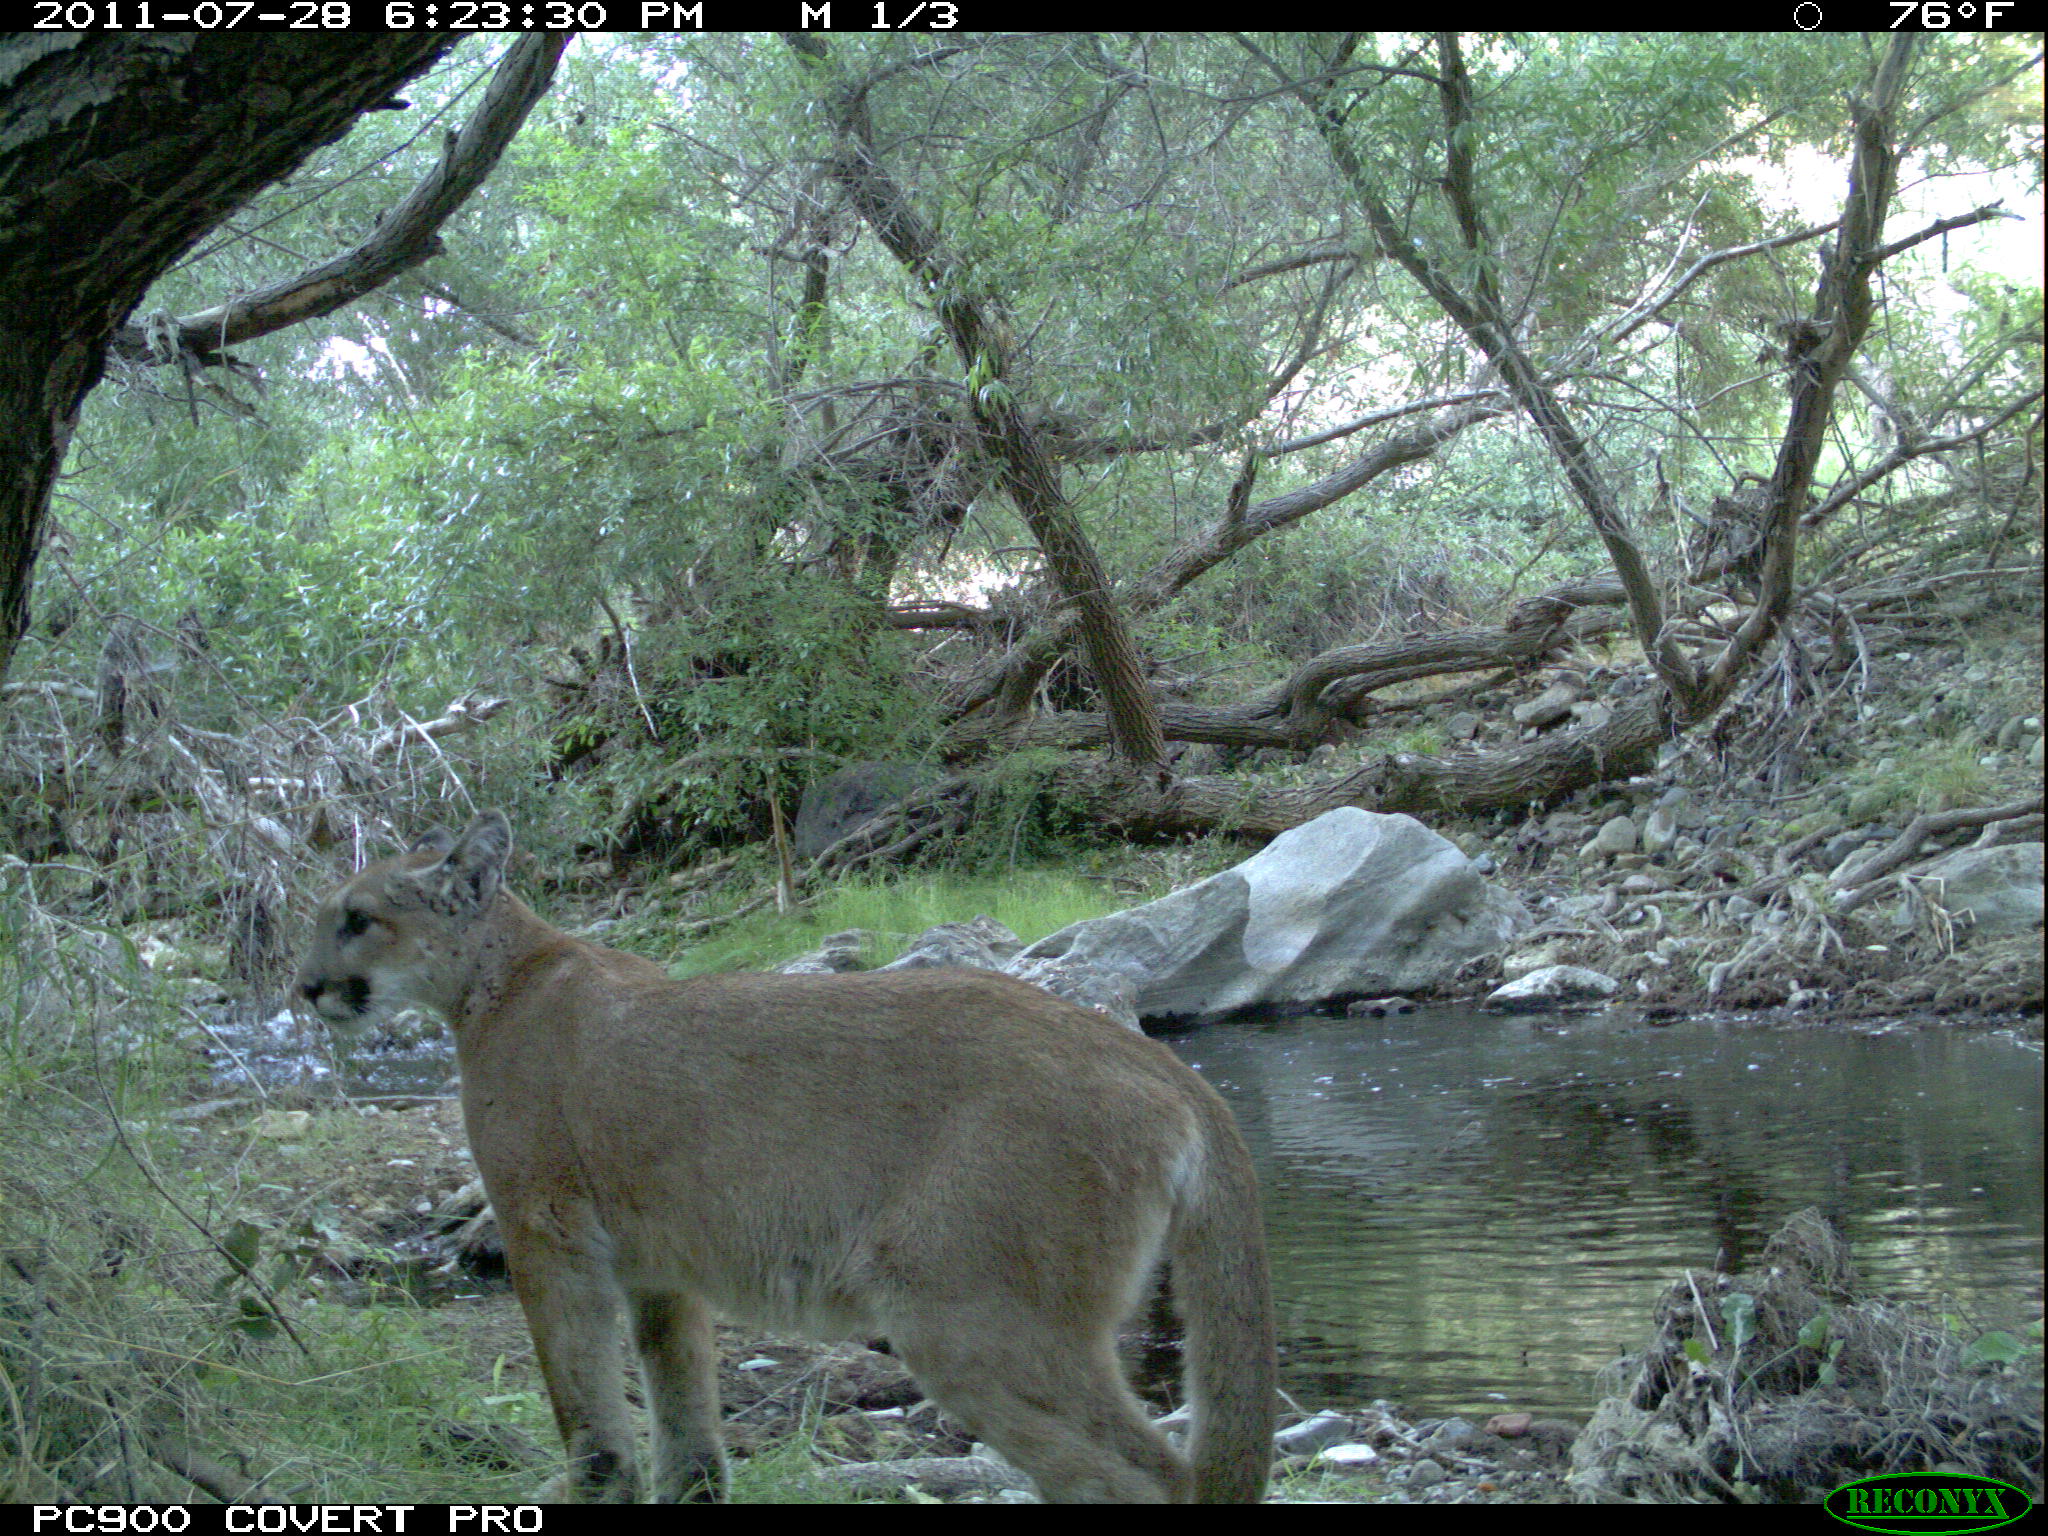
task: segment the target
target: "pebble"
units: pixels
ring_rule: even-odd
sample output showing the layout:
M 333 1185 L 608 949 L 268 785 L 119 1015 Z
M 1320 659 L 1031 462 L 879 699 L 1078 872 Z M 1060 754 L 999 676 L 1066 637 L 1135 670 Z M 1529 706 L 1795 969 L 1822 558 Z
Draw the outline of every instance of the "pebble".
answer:
M 1445 1470 L 1433 1459 L 1423 1458 L 1413 1463 L 1408 1471 L 1407 1486 L 1412 1490 L 1426 1489 L 1443 1482 L 1447 1476 Z

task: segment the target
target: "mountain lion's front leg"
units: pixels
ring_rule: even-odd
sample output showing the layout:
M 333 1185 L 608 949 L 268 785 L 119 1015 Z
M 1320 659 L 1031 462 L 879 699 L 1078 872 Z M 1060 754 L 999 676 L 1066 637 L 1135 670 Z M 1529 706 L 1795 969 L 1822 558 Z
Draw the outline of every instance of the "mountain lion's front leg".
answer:
M 722 1441 L 715 1338 L 710 1311 L 700 1299 L 683 1293 L 652 1292 L 634 1295 L 632 1302 L 635 1341 L 640 1353 L 653 1429 L 654 1497 L 657 1502 L 716 1501 L 725 1498 L 727 1473 Z
M 568 1489 L 574 1499 L 590 1502 L 636 1502 L 639 1492 L 633 1436 L 625 1399 L 617 1324 L 619 1291 L 607 1268 L 588 1254 L 567 1252 L 554 1244 L 520 1233 L 505 1223 L 508 1266 L 534 1342 L 554 1413 L 570 1461 Z

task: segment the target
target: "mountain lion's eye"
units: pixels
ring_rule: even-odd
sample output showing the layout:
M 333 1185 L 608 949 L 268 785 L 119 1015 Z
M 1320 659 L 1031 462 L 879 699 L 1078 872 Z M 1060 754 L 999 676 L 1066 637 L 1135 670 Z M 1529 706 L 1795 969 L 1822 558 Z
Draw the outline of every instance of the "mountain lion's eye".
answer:
M 358 936 L 365 932 L 369 925 L 369 920 L 363 912 L 351 910 L 344 913 L 340 928 L 340 937 L 347 938 Z

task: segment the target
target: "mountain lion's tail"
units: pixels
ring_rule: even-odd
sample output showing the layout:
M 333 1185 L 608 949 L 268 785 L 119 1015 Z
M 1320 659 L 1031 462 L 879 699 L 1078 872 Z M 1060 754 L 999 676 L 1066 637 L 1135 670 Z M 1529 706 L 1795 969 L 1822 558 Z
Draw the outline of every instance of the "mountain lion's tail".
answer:
M 1221 1125 L 1211 1122 L 1202 1179 L 1176 1220 L 1170 1243 L 1173 1290 L 1186 1329 L 1187 1394 L 1194 1415 L 1188 1448 L 1197 1503 L 1256 1503 L 1262 1498 L 1271 1469 L 1277 1381 L 1273 1321 L 1259 1194 L 1249 1157 L 1225 1109 L 1216 1106 Z

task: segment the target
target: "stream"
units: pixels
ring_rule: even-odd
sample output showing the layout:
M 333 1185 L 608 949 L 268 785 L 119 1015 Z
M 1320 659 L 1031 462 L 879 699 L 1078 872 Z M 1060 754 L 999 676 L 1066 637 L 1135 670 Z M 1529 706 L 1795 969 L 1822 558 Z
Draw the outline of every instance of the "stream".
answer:
M 1791 1212 L 1816 1204 L 1843 1226 L 1865 1285 L 1894 1299 L 1937 1302 L 1967 1330 L 2023 1327 L 2042 1307 L 2042 1087 L 2040 1047 L 1988 1032 L 1930 1028 L 1776 1027 L 1700 1022 L 1653 1028 L 1613 1016 L 1501 1016 L 1443 1006 L 1380 1019 L 1314 1018 L 1204 1026 L 1169 1042 L 1229 1100 L 1261 1170 L 1287 1389 L 1307 1406 L 1389 1399 L 1417 1413 L 1488 1414 L 1510 1408 L 1582 1416 L 1598 1395 L 1594 1373 L 1647 1339 L 1655 1298 L 1685 1270 L 1748 1264 Z

